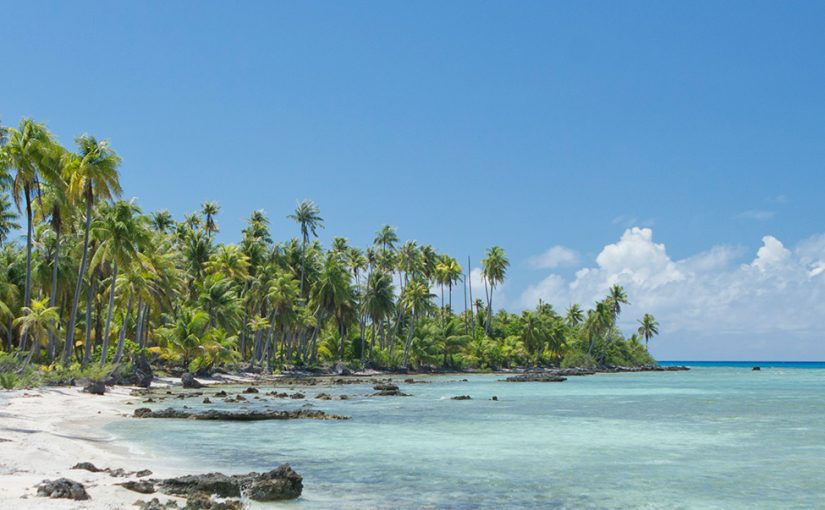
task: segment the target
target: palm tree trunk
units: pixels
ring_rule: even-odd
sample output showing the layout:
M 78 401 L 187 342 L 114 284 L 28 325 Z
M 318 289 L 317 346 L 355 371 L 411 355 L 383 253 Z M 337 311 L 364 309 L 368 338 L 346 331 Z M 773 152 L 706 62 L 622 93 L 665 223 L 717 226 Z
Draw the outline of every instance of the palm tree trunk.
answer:
M 53 262 L 51 288 L 49 302 L 49 307 L 54 307 L 56 302 L 58 268 L 60 244 L 60 228 L 55 226 L 55 250 L 53 258 Z M 56 345 L 55 332 L 49 330 L 49 339 L 50 359 L 53 360 L 56 353 Z
M 469 289 L 470 311 L 470 317 L 471 327 L 473 334 L 473 339 L 475 339 L 475 316 L 473 312 L 473 306 L 472 285 L 470 269 L 470 258 L 468 255 L 468 264 L 467 268 L 468 272 L 465 274 L 465 279 L 467 283 Z M 465 298 L 465 309 L 466 307 L 466 296 Z
M 118 363 L 122 356 L 126 333 L 129 325 L 129 320 L 132 308 L 133 298 L 133 293 L 130 291 L 128 300 L 126 313 L 123 320 L 116 350 L 113 360 L 114 363 Z
M 88 252 L 89 236 L 92 214 L 92 199 L 87 195 L 86 219 L 85 226 L 83 251 L 76 285 L 66 333 L 66 341 L 64 347 L 63 363 L 66 365 L 71 355 L 71 351 L 74 341 L 74 335 L 75 323 L 83 280 L 83 276 L 86 271 Z
M 375 321 L 372 321 L 371 326 L 371 336 L 370 351 L 369 360 L 371 364 L 373 360 L 374 349 L 375 349 L 376 334 Z M 364 364 L 362 355 L 362 365 Z
M 408 333 L 407 339 L 405 345 L 403 355 L 403 360 L 402 367 L 407 369 L 408 363 L 409 350 L 412 343 L 417 313 L 417 309 L 414 308 L 411 317 Z
M 138 345 L 141 350 L 143 349 L 142 333 L 143 331 L 143 321 L 144 307 L 142 297 L 140 297 L 138 302 L 137 311 L 136 328 L 135 337 L 135 341 Z
M 25 307 L 30 307 L 31 303 L 31 269 L 32 247 L 32 214 L 30 189 L 28 184 L 24 186 L 24 192 L 26 205 L 27 225 L 26 271 L 25 277 L 24 304 Z M 27 343 L 27 331 L 21 335 L 20 342 L 20 349 L 25 351 Z M 34 351 L 28 358 L 29 362 Z
M 107 361 L 111 321 L 113 313 L 115 296 L 117 271 L 118 271 L 117 262 L 113 260 L 113 264 L 109 300 L 106 323 L 102 341 L 102 349 L 100 359 L 100 366 L 104 366 Z
M 87 293 L 86 310 L 85 341 L 84 363 L 90 361 L 93 346 L 91 338 L 92 318 L 92 310 L 93 298 L 96 288 L 96 279 L 93 275 L 91 279 L 90 287 Z

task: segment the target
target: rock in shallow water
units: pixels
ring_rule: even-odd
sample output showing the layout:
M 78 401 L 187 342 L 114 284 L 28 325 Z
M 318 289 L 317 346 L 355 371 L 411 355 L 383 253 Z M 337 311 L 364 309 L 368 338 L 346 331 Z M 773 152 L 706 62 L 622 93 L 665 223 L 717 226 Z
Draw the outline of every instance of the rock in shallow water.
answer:
M 55 498 L 78 500 L 86 500 L 91 499 L 82 484 L 66 478 L 61 478 L 56 480 L 44 480 L 37 488 L 37 496 Z
M 565 377 L 549 374 L 536 373 L 538 374 L 525 374 L 514 376 L 508 377 L 504 380 L 507 382 L 561 382 L 566 381 Z
M 269 410 L 236 412 L 217 410 L 213 409 L 201 412 L 178 410 L 171 408 L 155 411 L 148 408 L 139 408 L 134 411 L 134 418 L 161 418 L 207 420 L 246 421 L 301 419 L 334 420 L 345 420 L 351 417 L 328 414 L 319 410 L 310 410 L 306 409 L 277 411 Z
M 273 470 L 265 473 L 251 473 L 244 475 L 226 475 L 222 473 L 210 473 L 199 475 L 191 475 L 163 480 L 159 482 L 160 489 L 165 493 L 173 495 L 190 497 L 202 495 L 209 496 L 213 494 L 223 498 L 237 498 L 243 495 L 255 501 L 274 501 L 297 498 L 302 494 L 302 477 L 298 474 L 286 463 Z
M 203 388 L 203 384 L 196 380 L 193 374 L 189 373 L 190 372 L 185 372 L 181 377 L 182 386 L 186 389 L 198 389 Z

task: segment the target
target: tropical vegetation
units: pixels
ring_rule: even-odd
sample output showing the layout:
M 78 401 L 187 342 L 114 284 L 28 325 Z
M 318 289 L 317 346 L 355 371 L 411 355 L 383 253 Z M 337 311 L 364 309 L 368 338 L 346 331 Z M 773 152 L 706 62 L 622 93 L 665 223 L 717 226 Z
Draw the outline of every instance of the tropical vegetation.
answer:
M 588 310 L 575 303 L 562 313 L 545 303 L 519 314 L 494 309 L 494 296 L 506 278 L 510 263 L 503 248 L 493 245 L 481 261 L 481 288 L 473 288 L 468 271 L 456 258 L 413 240 L 401 241 L 395 227 L 381 226 L 370 246 L 354 247 L 344 237 L 335 237 L 328 248 L 317 239 L 324 222 L 318 205 L 306 199 L 288 216 L 295 221 L 296 238 L 274 241 L 265 211 L 252 211 L 238 240 L 232 243 L 220 242 L 220 205 L 207 200 L 200 209 L 177 220 L 166 210 L 145 213 L 135 200 L 121 199 L 120 158 L 107 141 L 83 134 L 76 139 L 74 148 L 64 148 L 43 124 L 24 118 L 17 127 L 0 129 L 0 329 L 3 367 L 35 365 L 62 370 L 127 363 L 138 355 L 156 365 L 206 372 L 221 367 L 256 367 L 265 370 L 339 362 L 377 368 L 405 367 L 492 368 L 538 365 L 551 366 L 639 365 L 653 363 L 646 346 L 660 326 L 649 313 L 643 317 L 637 332 L 626 339 L 616 324 L 628 297 L 618 284 Z

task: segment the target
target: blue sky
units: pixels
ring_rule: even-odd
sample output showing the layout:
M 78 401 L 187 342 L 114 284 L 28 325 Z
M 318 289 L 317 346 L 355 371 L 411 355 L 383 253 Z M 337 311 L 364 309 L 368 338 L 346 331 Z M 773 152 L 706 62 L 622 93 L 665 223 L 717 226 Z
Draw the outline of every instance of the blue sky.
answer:
M 542 2 L 4 2 L 0 122 L 13 125 L 24 115 L 46 122 L 65 144 L 84 131 L 108 139 L 122 156 L 125 195 L 137 197 L 145 209 L 167 208 L 180 217 L 207 199 L 221 202 L 221 239 L 233 241 L 252 209 L 266 209 L 279 239 L 298 232 L 286 216 L 300 198 L 316 200 L 327 223 L 321 239 L 342 235 L 363 246 L 383 223 L 395 225 L 401 237 L 429 243 L 463 260 L 480 259 L 486 246 L 500 244 L 513 263 L 498 302 L 515 311 L 541 297 L 563 308 L 567 301 L 592 299 L 616 280 L 631 290 L 630 322 L 649 308 L 658 314 L 664 329 L 653 350 L 659 357 L 825 359 L 821 322 L 825 312 L 825 284 L 816 269 L 825 258 L 823 186 L 825 182 L 825 4 L 810 2 Z M 759 254 L 779 253 L 794 276 L 759 263 Z M 562 260 L 539 256 L 556 245 Z

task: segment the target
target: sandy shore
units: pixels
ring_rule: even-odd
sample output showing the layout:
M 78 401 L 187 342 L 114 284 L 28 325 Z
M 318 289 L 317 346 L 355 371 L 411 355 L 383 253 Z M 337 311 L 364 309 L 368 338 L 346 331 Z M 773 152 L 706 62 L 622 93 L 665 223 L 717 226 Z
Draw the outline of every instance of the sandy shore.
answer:
M 133 492 L 116 485 L 136 477 L 113 477 L 108 474 L 69 469 L 79 462 L 90 462 L 99 468 L 122 468 L 127 471 L 152 470 L 153 476 L 160 478 L 185 474 L 181 463 L 129 447 L 103 430 L 105 425 L 114 421 L 128 419 L 132 406 L 125 404 L 129 401 L 137 402 L 136 397 L 130 397 L 131 388 L 121 387 L 109 388 L 105 396 L 97 396 L 84 393 L 77 387 L 26 390 L 0 391 L 0 508 L 9 509 L 46 508 L 61 509 L 131 509 L 135 501 L 153 497 Z M 45 479 L 54 479 L 63 477 L 83 483 L 92 500 L 82 501 L 36 497 L 36 485 Z M 171 498 L 160 495 L 161 502 Z

